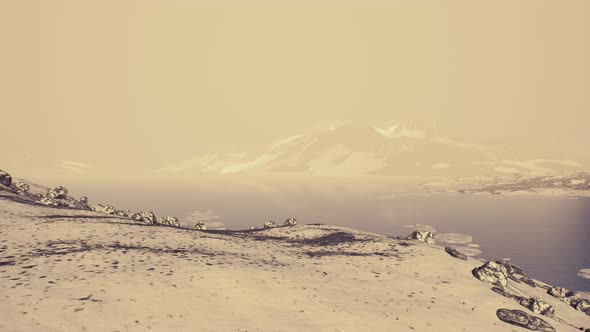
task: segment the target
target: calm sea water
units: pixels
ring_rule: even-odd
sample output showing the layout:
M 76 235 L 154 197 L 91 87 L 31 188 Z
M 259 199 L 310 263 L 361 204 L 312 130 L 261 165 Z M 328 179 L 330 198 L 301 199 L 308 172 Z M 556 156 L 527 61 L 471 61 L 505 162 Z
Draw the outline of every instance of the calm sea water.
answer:
M 220 188 L 213 191 L 191 186 L 163 188 L 163 186 L 140 188 L 124 188 L 104 190 L 92 187 L 83 188 L 92 200 L 112 204 L 118 208 L 128 208 L 134 210 L 149 209 L 160 215 L 174 215 L 188 223 L 209 218 L 208 222 L 216 222 L 218 226 L 230 229 L 242 229 L 260 225 L 269 219 L 279 223 L 294 215 L 300 223 L 324 223 L 344 226 L 386 235 L 406 235 L 412 231 L 404 225 L 423 224 L 432 226 L 440 233 L 460 233 L 470 235 L 483 253 L 476 257 L 488 260 L 493 259 L 509 258 L 533 277 L 553 285 L 558 285 L 581 291 L 590 291 L 590 281 L 577 275 L 578 270 L 590 267 L 590 198 L 513 197 L 497 195 L 481 196 L 459 195 L 428 195 L 404 194 L 379 200 L 376 195 L 327 191 L 320 192 L 303 189 L 290 191 L 224 190 Z

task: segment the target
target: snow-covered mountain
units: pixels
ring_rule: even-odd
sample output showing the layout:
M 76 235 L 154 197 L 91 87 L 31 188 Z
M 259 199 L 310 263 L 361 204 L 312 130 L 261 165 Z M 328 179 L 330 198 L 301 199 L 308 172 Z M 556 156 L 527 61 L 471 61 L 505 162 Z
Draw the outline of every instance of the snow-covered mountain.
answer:
M 179 163 L 160 168 L 159 172 L 176 173 L 190 172 L 223 174 L 242 173 L 298 173 L 316 175 L 345 176 L 368 175 L 395 176 L 467 176 L 495 174 L 500 175 L 518 174 L 541 175 L 585 170 L 583 163 L 563 155 L 559 152 L 552 152 L 542 147 L 523 148 L 523 145 L 506 143 L 482 144 L 452 139 L 427 130 L 409 128 L 398 125 L 383 127 L 367 127 L 355 125 L 346 125 L 314 131 L 308 134 L 294 136 L 280 141 L 259 153 L 239 152 L 219 153 L 196 157 Z

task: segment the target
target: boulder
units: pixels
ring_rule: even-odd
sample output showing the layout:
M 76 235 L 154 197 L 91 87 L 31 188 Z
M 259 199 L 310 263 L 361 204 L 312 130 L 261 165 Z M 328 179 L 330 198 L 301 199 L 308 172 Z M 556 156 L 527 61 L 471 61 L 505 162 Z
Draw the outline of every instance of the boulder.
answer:
M 508 279 L 508 275 L 505 267 L 493 261 L 489 261 L 483 265 L 472 270 L 472 274 L 479 280 L 493 285 L 498 287 L 505 288 L 507 285 Z
M 450 255 L 453 257 L 463 260 L 467 260 L 467 256 L 463 253 L 459 251 L 455 248 L 451 247 L 445 247 L 445 251 Z
M 136 213 L 132 214 L 130 218 L 135 221 L 142 221 L 142 217 L 141 217 L 140 213 Z
M 560 287 L 553 287 L 549 289 L 547 293 L 557 298 L 563 298 L 570 297 L 575 295 L 575 293 L 570 290 L 566 288 Z
M 1 184 L 7 187 L 10 187 L 12 183 L 12 177 L 7 172 L 0 170 L 0 184 Z
M 513 310 L 502 308 L 497 310 L 496 314 L 499 319 L 506 323 L 524 328 L 535 331 L 552 332 L 557 331 L 551 325 L 542 319 L 534 316 L 532 316 L 523 311 L 519 310 Z
M 572 306 L 577 310 L 585 313 L 590 316 L 590 301 L 585 299 L 580 299 L 576 301 L 574 301 L 572 302 Z
M 433 233 L 429 231 L 420 230 L 416 230 L 408 236 L 407 239 L 422 241 L 429 244 L 434 244 L 435 242 L 435 238 Z
M 30 185 L 24 182 L 19 182 L 14 186 L 17 188 L 19 193 L 27 193 L 30 189 Z
M 199 221 L 195 223 L 196 224 L 192 226 L 192 229 L 197 230 L 204 231 L 202 230 L 207 230 L 207 228 L 205 224 L 203 222 Z
M 88 198 L 86 196 L 82 196 L 81 198 L 80 196 L 79 203 L 86 205 L 88 205 Z
M 580 299 L 578 295 L 574 292 L 566 288 L 560 287 L 552 287 L 546 292 L 549 294 L 559 299 L 564 302 L 573 307 L 577 304 Z
M 178 218 L 170 216 L 166 216 L 168 217 L 164 218 L 164 224 L 167 225 L 175 227 L 180 227 L 180 224 Z
M 115 208 L 109 205 L 108 205 L 104 207 L 103 206 L 102 212 L 104 213 L 111 214 L 115 214 L 116 212 Z
M 527 308 L 531 311 L 535 313 L 540 314 L 552 318 L 555 316 L 555 311 L 553 307 L 549 304 L 537 298 L 532 298 L 524 299 L 518 302 L 522 305 Z
M 296 219 L 292 217 L 287 219 L 286 219 L 284 223 L 284 226 L 293 226 L 297 225 Z
M 266 222 L 265 222 L 263 226 L 265 229 L 277 227 L 276 223 L 273 221 L 268 221 Z
M 55 199 L 64 199 L 67 197 L 68 191 L 65 187 L 59 186 L 49 190 L 47 194 L 48 197 Z
M 139 214 L 140 220 L 144 222 L 150 224 L 155 225 L 157 224 L 157 220 L 156 216 L 153 212 L 147 211 L 141 211 Z

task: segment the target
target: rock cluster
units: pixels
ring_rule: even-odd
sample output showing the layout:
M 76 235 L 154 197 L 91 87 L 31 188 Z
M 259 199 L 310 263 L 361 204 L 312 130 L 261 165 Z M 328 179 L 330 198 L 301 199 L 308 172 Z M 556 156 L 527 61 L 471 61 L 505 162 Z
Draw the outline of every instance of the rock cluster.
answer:
M 528 314 L 526 312 L 519 310 L 513 310 L 502 308 L 497 310 L 496 314 L 499 319 L 507 323 L 531 330 L 536 331 L 553 332 L 557 331 L 551 325 L 542 319 Z
M 176 217 L 168 216 L 164 218 L 163 225 L 175 227 L 180 227 L 180 225 L 179 221 Z
M 17 182 L 15 186 L 17 189 L 19 193 L 27 193 L 30 189 L 30 187 L 28 183 L 22 182 Z
M 275 222 L 271 220 L 272 221 L 269 221 L 265 222 L 263 226 L 265 229 L 277 227 L 276 223 Z
M 133 220 L 146 222 L 145 223 L 154 225 L 158 224 L 157 218 L 155 214 L 153 212 L 149 211 L 142 211 L 140 212 L 135 214 L 131 217 Z
M 102 210 L 103 213 L 111 214 L 115 214 L 116 211 L 114 207 L 109 205 L 105 206 L 104 206 Z
M 580 298 L 580 296 L 574 292 L 566 288 L 560 287 L 552 287 L 546 292 L 550 295 L 557 298 L 566 303 L 575 309 L 584 313 L 590 316 L 590 301 L 585 299 Z
M 503 289 L 507 286 L 508 280 L 508 272 L 504 266 L 493 261 L 491 261 L 485 263 L 485 264 L 472 270 L 472 274 L 479 280 L 493 285 L 499 287 Z
M 7 187 L 10 187 L 12 183 L 12 179 L 11 175 L 4 171 L 0 170 L 0 184 L 1 184 Z
M 538 298 L 534 297 L 528 298 L 516 295 L 510 293 L 505 289 L 498 287 L 494 287 L 491 289 L 495 292 L 513 300 L 514 300 L 531 311 L 535 313 L 543 315 L 551 318 L 555 316 L 555 310 L 551 305 L 544 301 Z
M 195 230 L 204 231 L 202 230 L 207 230 L 207 228 L 205 224 L 203 222 L 199 221 L 195 223 L 191 228 Z
M 58 186 L 54 188 L 49 190 L 47 194 L 48 197 L 55 199 L 63 199 L 67 198 L 68 191 L 65 187 L 61 186 Z
M 433 233 L 429 231 L 420 230 L 416 230 L 408 236 L 407 239 L 411 240 L 415 240 L 422 241 L 429 244 L 434 244 L 435 242 L 435 238 Z
M 284 223 L 284 226 L 293 226 L 297 225 L 296 219 L 292 217 L 287 219 L 286 219 Z

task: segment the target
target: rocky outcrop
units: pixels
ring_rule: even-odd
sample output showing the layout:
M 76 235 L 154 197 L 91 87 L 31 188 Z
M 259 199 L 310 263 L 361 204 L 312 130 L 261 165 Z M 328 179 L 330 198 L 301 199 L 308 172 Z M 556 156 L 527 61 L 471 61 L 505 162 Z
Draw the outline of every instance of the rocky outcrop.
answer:
M 0 184 L 6 186 L 6 187 L 10 187 L 12 183 L 12 179 L 11 175 L 4 171 L 0 170 Z
M 158 223 L 157 220 L 156 216 L 153 212 L 147 211 L 141 211 L 143 212 L 139 212 L 139 220 L 149 224 L 155 225 Z
M 287 219 L 286 219 L 284 223 L 284 226 L 293 226 L 297 225 L 296 219 L 292 217 Z
M 199 221 L 198 222 L 194 224 L 191 228 L 195 230 L 204 231 L 202 230 L 207 230 L 207 228 L 205 224 L 203 222 Z
M 513 310 L 502 308 L 497 310 L 496 314 L 499 319 L 506 323 L 524 328 L 535 331 L 552 332 L 557 331 L 551 325 L 542 319 L 528 314 L 526 312 L 519 310 Z
M 176 217 L 168 216 L 164 218 L 164 225 L 175 227 L 180 227 L 180 225 L 179 221 Z
M 65 204 L 58 201 L 48 196 L 45 196 L 38 200 L 37 203 L 48 206 L 59 207 L 63 207 Z
M 433 233 L 429 231 L 420 230 L 416 230 L 408 236 L 407 239 L 421 241 L 430 244 L 434 244 L 435 242 L 435 238 Z
M 268 221 L 266 222 L 265 222 L 263 226 L 265 229 L 277 227 L 276 223 L 273 221 Z
M 68 191 L 65 187 L 61 186 L 58 186 L 54 188 L 49 190 L 47 194 L 48 197 L 55 199 L 64 199 L 67 197 Z
M 102 212 L 108 214 L 115 214 L 116 211 L 114 207 L 109 205 L 108 205 L 104 207 L 103 206 Z
M 518 302 L 522 305 L 527 308 L 531 311 L 535 313 L 543 315 L 551 318 L 555 316 L 555 311 L 553 307 L 549 304 L 537 298 L 532 298 L 524 299 Z
M 505 288 L 507 285 L 508 279 L 508 275 L 507 271 L 505 267 L 493 261 L 492 261 L 484 263 L 485 264 L 472 270 L 472 274 L 479 280 L 493 285 L 498 287 Z
M 467 256 L 463 253 L 457 250 L 456 248 L 452 247 L 445 247 L 445 251 L 450 255 L 453 257 L 463 260 L 467 260 Z
M 546 292 L 551 296 L 555 297 L 571 306 L 573 308 L 586 314 L 590 316 L 590 300 L 580 298 L 580 296 L 574 292 L 566 288 L 560 287 L 552 287 Z
M 23 182 L 19 182 L 15 184 L 16 189 L 17 187 L 18 193 L 27 193 L 30 189 L 30 187 L 28 183 Z

